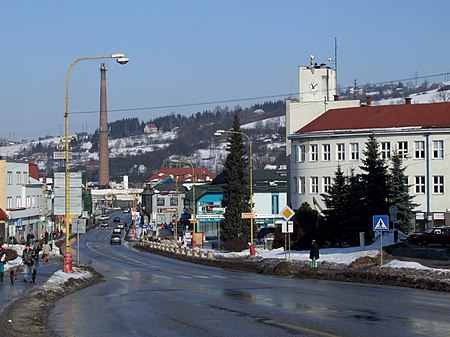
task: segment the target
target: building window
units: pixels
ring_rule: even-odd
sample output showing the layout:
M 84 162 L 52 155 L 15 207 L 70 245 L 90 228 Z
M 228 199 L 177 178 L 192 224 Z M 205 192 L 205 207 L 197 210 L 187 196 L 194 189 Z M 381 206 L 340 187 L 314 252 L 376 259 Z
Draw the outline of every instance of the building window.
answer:
M 21 172 L 16 172 L 16 184 L 19 185 L 21 184 Z
M 415 193 L 418 194 L 425 194 L 425 176 L 415 176 Z
M 31 196 L 27 196 L 26 201 L 26 208 L 30 208 L 31 206 Z
M 178 198 L 176 197 L 170 197 L 170 206 L 178 206 Z
M 299 145 L 298 148 L 298 161 L 301 162 L 305 162 L 305 145 Z
M 323 161 L 330 161 L 331 159 L 331 148 L 330 144 L 324 144 L 322 145 L 323 155 Z
M 359 143 L 352 143 L 350 144 L 351 156 L 351 160 L 359 160 Z
M 16 198 L 16 208 L 20 208 L 22 207 L 21 202 L 21 198 L 22 197 L 18 196 Z
M 36 196 L 32 196 L 31 206 L 34 208 L 36 207 Z
M 382 159 L 386 159 L 390 158 L 391 151 L 390 142 L 381 142 L 381 155 Z
M 279 214 L 279 195 L 277 194 L 272 194 L 272 214 Z
M 436 159 L 443 159 L 444 155 L 444 145 L 442 140 L 436 140 L 438 141 L 433 141 L 433 158 Z
M 28 176 L 27 172 L 23 172 L 23 180 L 22 180 L 24 184 L 27 184 L 28 182 Z
M 425 145 L 424 141 L 415 141 L 414 158 L 417 159 L 424 159 L 425 157 Z
M 299 187 L 298 192 L 300 194 L 305 194 L 305 177 L 299 177 L 298 180 L 298 189 Z
M 318 159 L 318 145 L 316 144 L 311 144 L 310 147 L 310 161 L 317 161 Z
M 311 182 L 311 186 L 309 187 L 311 187 L 310 192 L 312 194 L 317 194 L 318 192 L 318 177 L 312 177 L 310 178 Z
M 327 176 L 326 176 L 324 177 L 323 178 L 323 192 L 325 193 L 329 193 L 329 192 L 331 188 L 331 177 Z
M 444 192 L 444 176 L 433 176 L 433 193 L 438 194 L 443 194 Z
M 406 158 L 408 153 L 408 143 L 405 141 L 402 141 L 398 142 L 398 153 L 402 158 Z
M 13 207 L 13 198 L 11 197 L 7 197 L 7 209 L 12 209 Z
M 165 198 L 163 197 L 157 197 L 157 206 L 165 206 Z
M 344 161 L 345 159 L 345 144 L 341 143 L 340 143 L 336 145 L 337 147 L 337 160 L 340 161 Z
M 13 182 L 12 171 L 8 171 L 7 174 L 7 183 L 8 185 L 12 185 Z

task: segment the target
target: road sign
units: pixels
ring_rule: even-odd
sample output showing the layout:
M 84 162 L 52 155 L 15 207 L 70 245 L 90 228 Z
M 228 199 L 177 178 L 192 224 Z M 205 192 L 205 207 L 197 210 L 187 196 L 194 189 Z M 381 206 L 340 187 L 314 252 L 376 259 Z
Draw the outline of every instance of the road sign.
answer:
M 390 219 L 393 223 L 397 221 L 398 207 L 395 205 L 393 205 L 389 207 Z
M 87 219 L 81 218 L 74 218 L 72 221 L 72 232 L 75 233 L 84 234 L 86 231 L 86 225 Z
M 281 214 L 285 220 L 289 220 L 295 213 L 289 206 L 287 206 L 282 210 Z
M 255 217 L 255 213 L 241 213 L 241 218 L 244 219 L 254 219 Z
M 376 231 L 389 231 L 389 217 L 386 215 L 376 215 L 374 216 L 373 217 L 373 230 Z
M 292 233 L 294 232 L 293 227 L 293 221 L 285 221 L 287 222 L 282 222 L 282 233 Z

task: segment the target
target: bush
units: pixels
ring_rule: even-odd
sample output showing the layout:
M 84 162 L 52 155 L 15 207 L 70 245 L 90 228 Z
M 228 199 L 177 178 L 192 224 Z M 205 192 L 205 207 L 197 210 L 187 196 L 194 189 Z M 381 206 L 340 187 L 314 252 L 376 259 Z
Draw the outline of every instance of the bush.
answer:
M 247 248 L 248 248 L 247 244 L 241 240 L 237 239 L 233 239 L 235 240 L 228 241 L 223 243 L 223 249 L 229 252 L 240 252 Z

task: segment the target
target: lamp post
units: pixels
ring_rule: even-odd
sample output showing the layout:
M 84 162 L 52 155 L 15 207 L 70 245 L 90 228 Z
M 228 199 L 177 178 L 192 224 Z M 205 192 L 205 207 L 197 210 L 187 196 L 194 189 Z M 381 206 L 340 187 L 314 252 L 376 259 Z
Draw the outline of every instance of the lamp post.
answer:
M 192 247 L 195 248 L 196 246 L 195 236 L 196 230 L 196 225 L 197 221 L 196 216 L 196 207 L 195 186 L 195 172 L 193 164 L 189 159 L 181 159 L 179 160 L 174 160 L 174 162 L 182 163 L 182 162 L 186 163 L 191 166 L 192 172 L 192 185 L 193 213 L 193 228 L 192 243 Z
M 70 225 L 69 216 L 70 218 L 70 204 L 69 200 L 70 196 L 69 191 L 69 179 L 70 174 L 69 165 L 69 113 L 69 78 L 75 65 L 79 62 L 84 60 L 101 59 L 108 59 L 113 58 L 121 65 L 128 63 L 129 59 L 125 57 L 125 55 L 121 53 L 114 54 L 103 56 L 91 56 L 79 58 L 71 63 L 68 70 L 65 81 L 66 88 L 65 105 L 65 115 L 64 113 L 65 121 L 65 215 L 66 237 L 66 247 L 64 257 L 64 272 L 69 273 L 73 273 L 72 264 L 72 257 L 69 251 Z
M 255 249 L 253 239 L 254 216 L 253 211 L 253 190 L 252 173 L 253 169 L 252 148 L 252 141 L 250 137 L 246 134 L 244 132 L 228 130 L 218 130 L 213 134 L 216 136 L 221 136 L 223 133 L 238 134 L 245 136 L 248 140 L 249 146 L 249 180 L 250 202 L 250 213 L 252 214 L 250 220 L 250 255 L 255 257 Z

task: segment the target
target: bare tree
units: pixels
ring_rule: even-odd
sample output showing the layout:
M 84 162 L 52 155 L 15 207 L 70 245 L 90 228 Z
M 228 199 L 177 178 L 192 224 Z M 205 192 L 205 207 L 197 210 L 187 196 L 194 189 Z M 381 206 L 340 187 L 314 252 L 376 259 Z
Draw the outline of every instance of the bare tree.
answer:
M 450 90 L 448 89 L 446 90 L 438 90 L 433 96 L 430 100 L 431 103 L 444 102 L 450 102 Z

